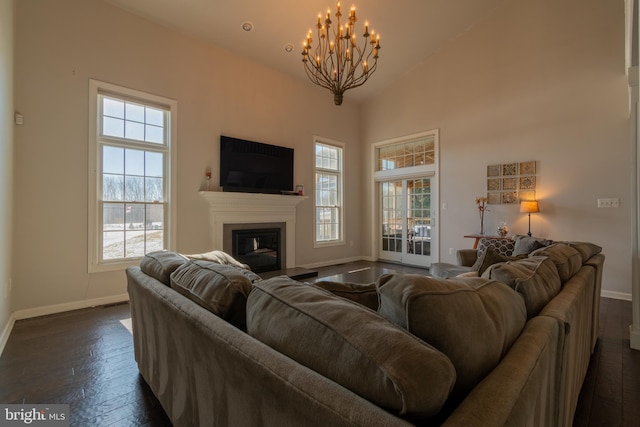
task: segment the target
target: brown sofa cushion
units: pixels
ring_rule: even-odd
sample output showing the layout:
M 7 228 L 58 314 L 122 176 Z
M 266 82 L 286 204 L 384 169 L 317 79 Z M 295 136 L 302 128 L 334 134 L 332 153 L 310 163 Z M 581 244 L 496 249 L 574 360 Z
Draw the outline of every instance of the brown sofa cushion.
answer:
M 377 313 L 338 297 L 327 291 L 314 286 L 305 285 L 282 276 L 257 283 L 247 302 L 247 330 L 250 335 L 315 371 L 329 378 L 379 406 L 403 416 L 425 418 L 438 413 L 448 396 L 455 381 L 455 371 L 450 361 L 440 352 L 385 319 Z
M 498 264 L 491 267 L 484 273 L 483 278 L 496 280 L 506 284 L 518 292 L 523 296 L 527 312 L 528 318 L 536 316 L 548 302 L 560 292 L 561 286 L 560 278 L 557 270 L 554 264 L 548 257 L 538 256 L 535 256 L 524 259 Z
M 556 267 L 560 277 L 562 284 L 566 283 L 582 266 L 582 257 L 578 251 L 572 247 L 566 244 L 555 243 L 549 246 L 538 249 L 531 253 L 530 256 L 547 256 L 552 260 Z
M 259 276 L 248 270 L 229 265 L 223 265 L 208 261 L 196 260 L 190 260 L 178 268 L 171 276 L 171 287 L 181 294 L 242 330 L 246 330 L 246 300 L 253 288 L 252 282 L 260 280 Z
M 379 304 L 379 300 L 375 282 L 370 284 L 364 284 L 348 283 L 329 281 L 319 281 L 312 284 L 329 291 L 335 295 L 360 304 L 365 306 L 375 311 L 377 311 Z
M 187 258 L 178 253 L 169 251 L 157 251 L 146 254 L 141 260 L 140 267 L 143 272 L 168 286 L 170 285 L 170 276 L 178 267 L 187 262 Z
M 526 322 L 526 310 L 522 298 L 505 284 L 480 278 L 450 279 L 435 279 L 425 276 L 409 274 L 389 274 L 381 277 L 377 283 L 380 296 L 380 314 L 432 345 L 450 358 L 456 368 L 457 378 L 452 399 L 458 400 L 464 396 L 496 366 L 519 335 Z

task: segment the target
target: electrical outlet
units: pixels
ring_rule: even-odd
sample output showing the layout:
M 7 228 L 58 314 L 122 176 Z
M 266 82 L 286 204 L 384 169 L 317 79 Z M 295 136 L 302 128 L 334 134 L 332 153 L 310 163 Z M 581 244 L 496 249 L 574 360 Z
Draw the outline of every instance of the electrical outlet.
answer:
M 619 208 L 619 198 L 601 198 L 597 199 L 597 204 L 598 208 Z
M 454 255 L 454 253 L 455 249 L 453 248 L 449 248 L 449 255 Z

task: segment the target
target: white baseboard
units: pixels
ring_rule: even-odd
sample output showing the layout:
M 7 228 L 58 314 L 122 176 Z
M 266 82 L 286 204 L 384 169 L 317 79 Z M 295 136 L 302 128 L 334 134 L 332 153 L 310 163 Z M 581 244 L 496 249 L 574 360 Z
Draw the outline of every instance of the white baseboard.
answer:
M 55 305 L 34 308 L 30 309 L 20 310 L 13 313 L 15 320 L 19 320 L 53 314 L 69 311 L 117 303 L 129 301 L 129 295 L 128 293 L 106 297 L 98 298 Z
M 5 347 L 6 343 L 7 343 L 12 330 L 16 319 L 13 313 L 12 313 L 0 336 L 0 356 L 1 356 Z
M 615 299 L 619 300 L 632 301 L 632 295 L 628 293 L 623 293 L 610 291 L 602 290 L 601 292 L 601 296 L 603 297 Z

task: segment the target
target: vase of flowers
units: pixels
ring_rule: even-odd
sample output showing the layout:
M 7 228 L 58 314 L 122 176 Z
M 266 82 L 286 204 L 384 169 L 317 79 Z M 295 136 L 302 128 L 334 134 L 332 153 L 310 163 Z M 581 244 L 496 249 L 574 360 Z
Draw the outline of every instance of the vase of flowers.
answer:
M 480 196 L 482 197 L 476 197 L 475 201 L 477 205 L 479 213 L 480 219 L 480 234 L 483 235 L 484 233 L 484 217 L 485 211 L 489 210 L 485 207 L 488 201 L 487 197 Z

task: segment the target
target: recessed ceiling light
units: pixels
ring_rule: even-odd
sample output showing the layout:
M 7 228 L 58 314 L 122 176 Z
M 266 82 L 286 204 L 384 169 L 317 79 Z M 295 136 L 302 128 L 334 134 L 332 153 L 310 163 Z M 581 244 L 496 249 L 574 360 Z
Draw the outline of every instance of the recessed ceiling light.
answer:
M 252 22 L 248 21 L 244 21 L 243 23 L 242 21 L 241 27 L 244 31 L 249 32 L 250 32 L 253 30 L 254 26 Z
M 288 43 L 284 46 L 284 50 L 289 53 L 293 51 L 294 47 L 294 45 L 290 43 Z

